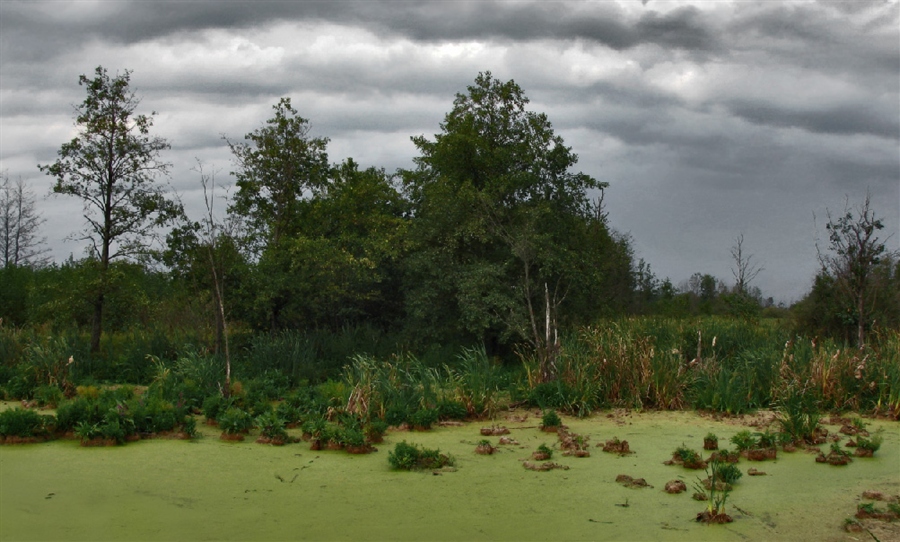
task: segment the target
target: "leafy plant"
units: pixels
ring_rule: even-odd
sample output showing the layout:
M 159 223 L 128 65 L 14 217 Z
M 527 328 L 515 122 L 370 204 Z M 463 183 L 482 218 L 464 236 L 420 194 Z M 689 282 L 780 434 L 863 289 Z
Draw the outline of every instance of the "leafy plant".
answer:
M 757 440 L 749 430 L 742 430 L 732 437 L 731 437 L 730 441 L 736 448 L 740 452 L 752 449 L 757 444 Z
M 734 484 L 737 480 L 741 478 L 743 474 L 739 468 L 734 463 L 719 462 L 718 463 L 715 469 L 717 480 L 729 484 Z
M 17 408 L 0 412 L 0 436 L 4 437 L 11 436 L 25 438 L 41 436 L 46 434 L 46 426 L 49 420 L 32 410 L 28 409 Z
M 553 454 L 553 450 L 544 443 L 543 443 L 537 447 L 536 453 L 544 456 L 546 460 L 551 459 Z
M 256 424 L 260 429 L 261 436 L 273 440 L 285 441 L 288 437 L 285 425 L 285 420 L 275 411 L 270 409 L 269 411 L 260 415 L 256 419 Z
M 430 429 L 434 423 L 438 422 L 438 413 L 436 409 L 431 409 L 423 408 L 412 414 L 410 421 L 415 427 L 425 429 Z
M 555 410 L 547 410 L 543 412 L 541 424 L 544 427 L 558 427 L 562 425 L 562 422 L 559 416 Z
M 218 423 L 224 433 L 232 435 L 244 433 L 248 432 L 252 426 L 253 422 L 252 418 L 248 412 L 236 407 L 230 407 L 224 413 L 219 416 Z
M 724 512 L 726 502 L 731 490 L 728 483 L 720 484 L 715 482 L 731 474 L 719 473 L 725 468 L 727 473 L 734 465 L 723 463 L 716 459 L 712 459 L 709 464 L 706 470 L 709 482 L 708 486 L 704 484 L 698 479 L 694 486 L 698 493 L 704 496 L 707 503 L 707 508 L 706 512 L 698 516 L 698 520 L 710 523 L 717 522 L 728 522 L 730 520 Z
M 454 461 L 452 457 L 442 454 L 438 450 L 424 449 L 404 441 L 396 444 L 394 450 L 388 453 L 388 461 L 392 468 L 399 470 L 433 469 L 453 465 Z
M 880 428 L 874 435 L 868 438 L 860 435 L 857 439 L 857 448 L 870 451 L 873 453 L 879 450 L 883 442 L 882 430 Z

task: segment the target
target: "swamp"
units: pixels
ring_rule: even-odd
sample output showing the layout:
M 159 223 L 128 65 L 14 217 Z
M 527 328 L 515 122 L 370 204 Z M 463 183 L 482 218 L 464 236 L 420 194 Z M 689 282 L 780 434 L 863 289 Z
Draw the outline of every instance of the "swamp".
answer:
M 724 442 L 769 413 L 718 419 L 689 412 L 602 411 L 583 419 L 564 417 L 570 431 L 589 436 L 593 444 L 617 437 L 629 441 L 633 454 L 607 454 L 592 445 L 587 458 L 553 456 L 570 469 L 533 473 L 521 465 L 540 444 L 554 445 L 555 437 L 539 431 L 540 412 L 523 410 L 500 413 L 497 418 L 520 444 L 498 447 L 493 455 L 477 455 L 474 450 L 480 438 L 478 421 L 423 431 L 389 431 L 375 453 L 357 456 L 335 451 L 311 451 L 307 442 L 276 446 L 221 441 L 218 429 L 202 424 L 194 440 L 152 439 L 121 446 L 87 448 L 72 440 L 0 447 L 0 540 L 172 540 L 378 539 L 567 540 L 853 540 L 860 535 L 844 531 L 868 491 L 893 496 L 900 494 L 900 434 L 896 422 L 868 420 L 869 430 L 884 429 L 884 443 L 874 458 L 859 458 L 844 468 L 817 464 L 808 450 L 779 454 L 775 461 L 739 462 L 742 471 L 752 466 L 767 473 L 763 476 L 743 476 L 734 486 L 727 507 L 734 521 L 726 525 L 705 525 L 694 520 L 704 505 L 685 493 L 673 495 L 662 490 L 668 480 L 682 480 L 690 487 L 701 478 L 696 471 L 663 463 L 681 443 L 700 449 L 704 435 L 713 431 Z M 385 459 L 391 446 L 403 440 L 448 452 L 455 460 L 454 468 L 420 472 L 395 472 Z M 900 538 L 899 522 L 872 521 L 865 525 L 882 541 Z M 649 487 L 634 489 L 615 483 L 621 473 L 646 479 Z M 834 434 L 840 426 L 823 425 Z

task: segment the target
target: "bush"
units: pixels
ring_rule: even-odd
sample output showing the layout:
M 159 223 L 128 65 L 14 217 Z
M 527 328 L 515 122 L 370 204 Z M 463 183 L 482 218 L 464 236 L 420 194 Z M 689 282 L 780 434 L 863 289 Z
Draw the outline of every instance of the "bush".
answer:
M 5 437 L 13 436 L 23 438 L 38 437 L 46 435 L 47 431 L 47 427 L 51 424 L 53 420 L 52 416 L 42 416 L 32 410 L 17 408 L 0 412 L 0 436 Z
M 274 440 L 286 441 L 288 436 L 285 427 L 285 420 L 279 416 L 277 412 L 270 410 L 256 418 L 256 423 L 260 430 L 262 436 Z
M 42 385 L 34 390 L 34 398 L 38 405 L 43 407 L 56 408 L 64 398 L 63 392 L 57 385 Z
M 750 450 L 757 444 L 757 440 L 749 430 L 742 430 L 730 439 L 730 442 L 735 445 L 735 446 L 739 452 Z
M 438 417 L 442 420 L 465 420 L 468 416 L 468 412 L 466 406 L 461 402 L 453 400 L 443 400 L 437 404 Z
M 230 407 L 224 413 L 219 416 L 218 423 L 223 432 L 227 434 L 234 434 L 247 433 L 252 426 L 253 421 L 249 413 L 236 407 Z
M 232 406 L 232 401 L 224 397 L 220 394 L 214 394 L 205 398 L 202 404 L 202 411 L 205 417 L 209 420 L 217 420 L 219 415 L 223 413 Z
M 415 412 L 411 417 L 410 421 L 416 428 L 423 429 L 430 429 L 434 423 L 438 422 L 438 411 L 435 409 L 429 409 L 423 408 Z
M 548 410 L 543 412 L 541 425 L 544 427 L 558 427 L 562 425 L 562 421 L 558 415 L 554 410 Z
M 392 468 L 396 470 L 404 470 L 435 469 L 453 465 L 454 462 L 452 457 L 440 453 L 439 450 L 435 450 L 420 448 L 404 441 L 396 444 L 394 450 L 388 453 L 388 461 Z

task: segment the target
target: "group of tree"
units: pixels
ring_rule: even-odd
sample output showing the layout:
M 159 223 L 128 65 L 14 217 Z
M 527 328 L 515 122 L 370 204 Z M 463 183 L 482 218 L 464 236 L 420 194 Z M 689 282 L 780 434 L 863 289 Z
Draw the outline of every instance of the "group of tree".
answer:
M 77 136 L 60 148 L 57 161 L 39 168 L 56 179 L 53 192 L 74 196 L 84 203 L 85 230 L 72 236 L 90 242 L 90 256 L 53 266 L 43 277 L 37 269 L 28 309 L 11 320 L 21 323 L 47 316 L 46 301 L 58 294 L 66 299 L 68 324 L 90 325 L 92 351 L 99 348 L 102 329 L 132 321 L 120 314 L 156 303 L 167 308 L 169 321 L 187 321 L 200 313 L 214 322 L 216 349 L 227 352 L 228 323 L 263 332 L 287 329 L 337 329 L 364 324 L 401 333 L 411 342 L 483 343 L 494 353 L 524 346 L 540 360 L 543 378 L 552 379 L 560 329 L 628 313 L 653 313 L 680 316 L 723 313 L 755 318 L 768 303 L 751 283 L 762 268 L 752 262 L 740 236 L 732 247 L 734 286 L 699 272 L 679 288 L 654 276 L 648 264 L 634 259 L 630 239 L 610 228 L 602 199 L 608 184 L 576 170 L 577 158 L 543 114 L 528 110 L 528 98 L 514 81 L 498 81 L 488 72 L 479 74 L 466 93 L 458 94 L 434 138 L 412 137 L 418 151 L 413 168 L 390 173 L 375 167 L 362 169 L 352 158 L 333 165 L 327 157 L 328 139 L 311 136 L 310 124 L 285 97 L 275 104 L 273 117 L 239 141 L 225 140 L 234 158 L 235 191 L 224 214 L 215 212 L 216 171 L 197 167 L 206 205 L 204 216 L 187 217 L 181 204 L 156 181 L 170 169 L 161 156 L 169 142 L 150 134 L 154 115 L 137 115 L 139 100 L 129 87 L 130 71 L 112 77 L 100 66 L 92 78 L 80 76 L 88 96 L 76 111 Z M 837 334 L 853 323 L 860 345 L 874 317 L 897 324 L 883 297 L 899 295 L 898 266 L 875 233 L 883 227 L 870 211 L 867 201 L 859 216 L 850 213 L 829 222 L 830 248 L 812 292 L 798 307 L 801 325 Z M 35 237 L 39 220 L 21 187 L 3 178 L 4 217 L 20 220 L 22 236 L 11 246 L 10 226 L 4 222 L 5 268 L 34 263 L 41 253 Z M 150 251 L 151 235 L 165 225 L 168 233 L 162 250 Z M 52 273 L 72 279 L 65 295 Z M 31 214 L 10 212 L 17 196 Z M 834 320 L 812 321 L 822 313 Z M 143 279 L 151 287 L 134 288 Z

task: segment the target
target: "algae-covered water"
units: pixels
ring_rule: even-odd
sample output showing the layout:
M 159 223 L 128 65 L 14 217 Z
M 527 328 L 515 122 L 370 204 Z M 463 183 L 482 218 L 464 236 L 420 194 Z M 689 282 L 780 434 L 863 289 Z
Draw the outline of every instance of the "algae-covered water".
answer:
M 759 477 L 742 476 L 725 509 L 735 520 L 732 524 L 705 526 L 692 520 L 705 506 L 689 497 L 700 472 L 662 464 L 681 443 L 700 450 L 704 434 L 713 430 L 722 444 L 744 427 L 733 422 L 718 422 L 689 413 L 656 413 L 600 415 L 585 420 L 565 419 L 572 431 L 591 436 L 591 458 L 553 457 L 571 469 L 537 473 L 523 468 L 521 463 L 540 443 L 554 444 L 556 435 L 539 432 L 535 415 L 522 422 L 497 420 L 510 428 L 521 447 L 502 447 L 492 457 L 474 454 L 481 424 L 442 428 L 426 433 L 391 432 L 377 453 L 357 457 L 342 452 L 310 451 L 305 443 L 277 447 L 255 444 L 221 442 L 214 429 L 204 427 L 197 441 L 149 440 L 112 448 L 82 448 L 74 441 L 0 447 L 0 540 L 16 540 L 550 540 L 864 540 L 870 535 L 844 533 L 843 520 L 853 515 L 864 489 L 900 494 L 900 424 L 873 420 L 869 429 L 884 428 L 885 443 L 873 459 L 856 459 L 846 468 L 817 464 L 808 452 L 779 453 L 777 461 L 740 462 L 742 472 L 752 466 L 769 473 Z M 387 453 L 401 439 L 449 452 L 457 459 L 457 472 L 394 472 L 388 468 Z M 607 454 L 592 446 L 615 436 L 629 441 L 634 454 L 625 458 Z M 653 488 L 629 489 L 614 482 L 618 473 L 646 479 Z M 677 496 L 663 492 L 666 481 L 681 478 L 690 490 Z

